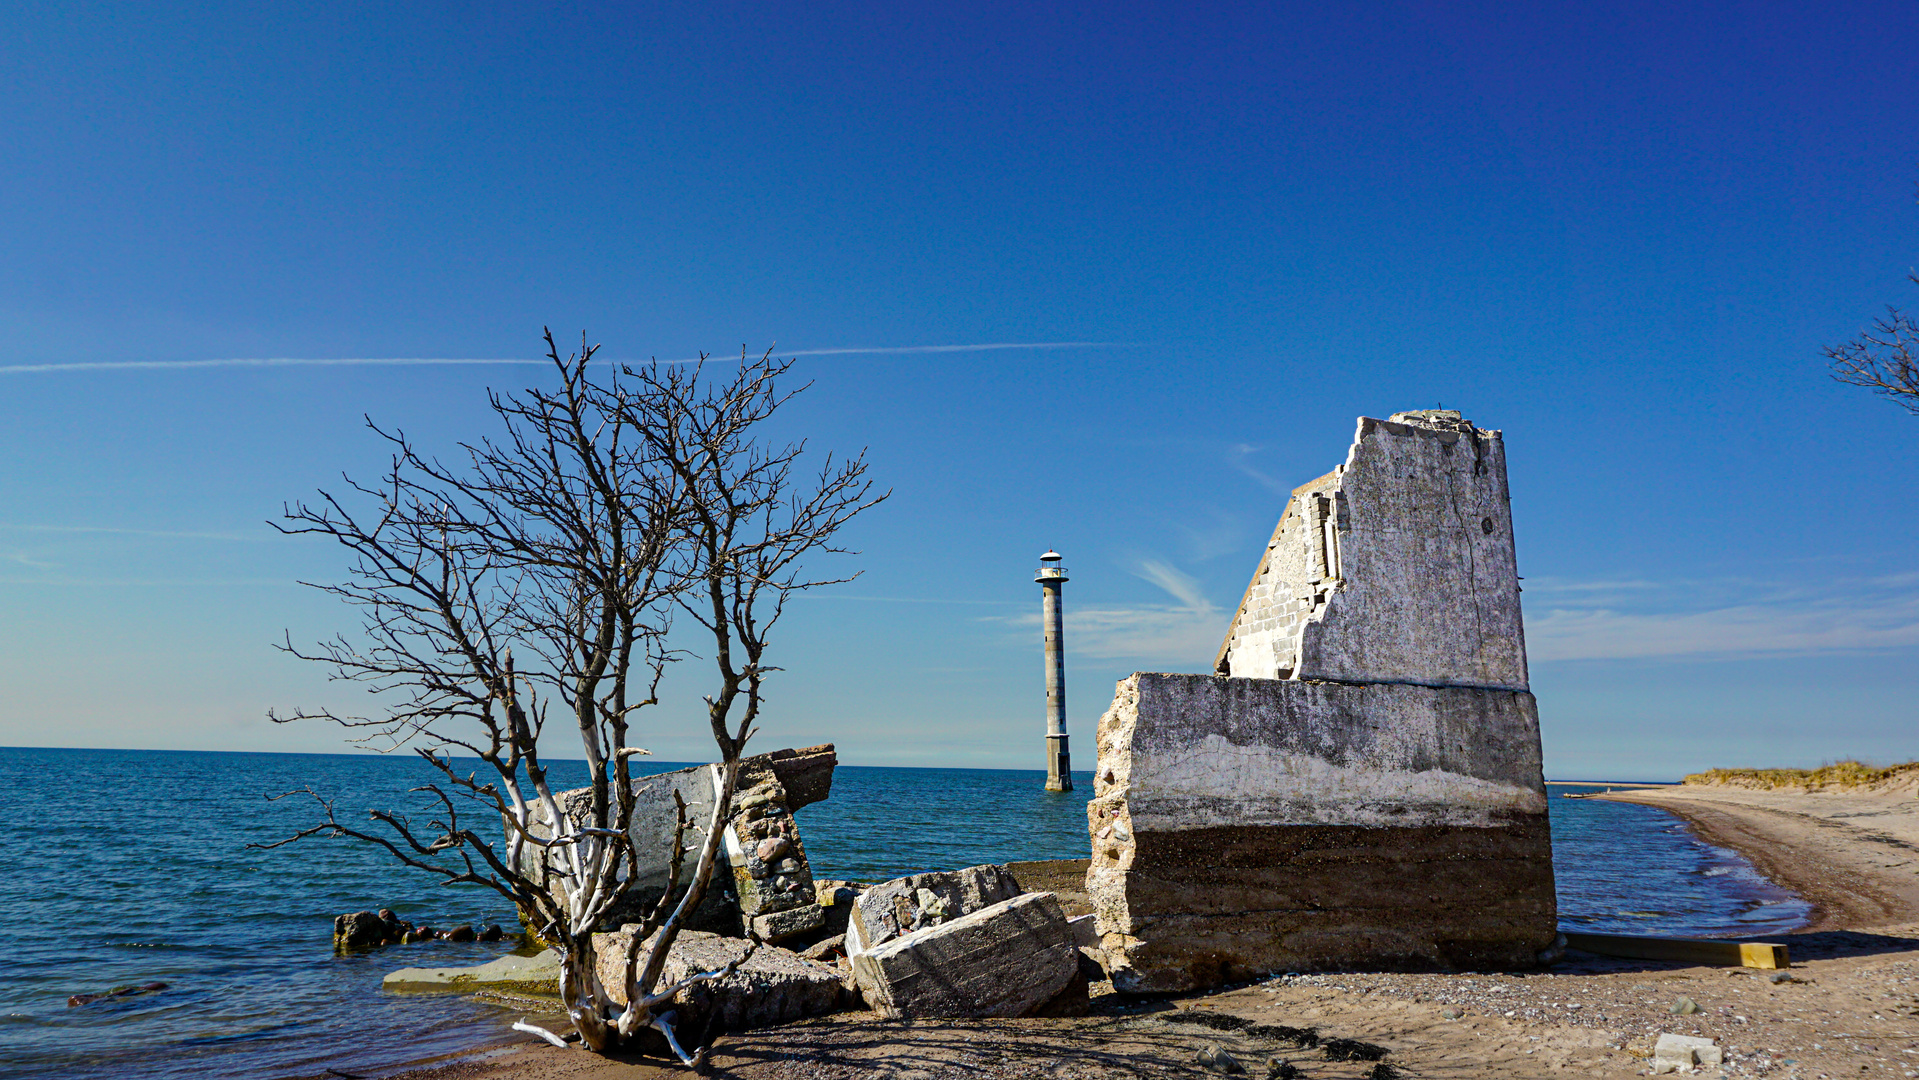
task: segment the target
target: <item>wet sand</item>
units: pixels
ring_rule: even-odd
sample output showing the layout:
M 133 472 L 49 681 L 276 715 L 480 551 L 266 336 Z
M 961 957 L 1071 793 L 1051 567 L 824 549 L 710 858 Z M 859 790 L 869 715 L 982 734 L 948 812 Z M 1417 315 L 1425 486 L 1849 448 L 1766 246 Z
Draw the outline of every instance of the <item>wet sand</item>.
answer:
M 1625 1077 L 1647 1074 L 1652 1043 L 1661 1031 L 1712 1036 L 1728 1049 L 1728 1065 L 1704 1075 L 1820 1078 L 1919 1075 L 1919 801 L 1908 795 L 1842 796 L 1675 788 L 1617 793 L 1612 798 L 1659 806 L 1685 817 L 1706 841 L 1739 850 L 1776 881 L 1816 904 L 1815 926 L 1786 938 L 1795 966 L 1784 973 L 1595 957 L 1575 952 L 1548 971 L 1527 975 L 1371 974 L 1291 976 L 1203 995 L 1139 1001 L 1096 992 L 1094 1014 L 1070 1019 L 905 1023 L 853 1012 L 779 1028 L 724 1036 L 716 1044 L 711 1073 L 745 1080 L 857 1077 L 1113 1077 L 1214 1076 L 1193 1061 L 1198 1050 L 1214 1043 L 1234 1054 L 1256 1080 L 1273 1055 L 1294 1062 L 1303 1078 L 1338 1080 L 1383 1075 L 1374 1061 L 1329 1060 L 1325 1051 L 1274 1035 L 1275 1027 L 1314 1028 L 1320 1040 L 1353 1039 L 1382 1048 L 1394 1076 L 1421 1078 Z M 661 1062 L 615 1061 L 543 1045 L 510 1046 L 480 1058 L 402 1073 L 406 1080 L 598 1080 L 685 1074 Z M 1699 1011 L 1675 1014 L 1683 996 Z M 1193 1022 L 1211 1013 L 1213 1026 Z

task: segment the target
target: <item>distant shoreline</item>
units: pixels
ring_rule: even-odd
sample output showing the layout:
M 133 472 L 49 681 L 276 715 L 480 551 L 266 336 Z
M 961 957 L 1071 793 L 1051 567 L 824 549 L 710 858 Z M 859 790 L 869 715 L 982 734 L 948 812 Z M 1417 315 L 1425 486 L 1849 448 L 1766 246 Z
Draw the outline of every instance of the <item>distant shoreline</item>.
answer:
M 1549 787 L 1558 786 L 1601 786 L 1635 788 L 1659 788 L 1680 786 L 1680 782 L 1636 781 L 1617 781 L 1595 780 L 1582 781 L 1564 780 L 1546 780 L 1545 785 Z

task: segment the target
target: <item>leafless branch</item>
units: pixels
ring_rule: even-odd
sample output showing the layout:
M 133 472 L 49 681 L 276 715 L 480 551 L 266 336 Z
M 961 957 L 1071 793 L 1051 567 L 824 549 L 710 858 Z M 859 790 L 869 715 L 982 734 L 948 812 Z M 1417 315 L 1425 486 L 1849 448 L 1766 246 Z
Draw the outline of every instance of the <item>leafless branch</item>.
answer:
M 1919 322 L 1903 310 L 1889 305 L 1885 316 L 1877 320 L 1872 328 L 1843 344 L 1825 348 L 1834 378 L 1840 382 L 1868 389 L 1913 413 L 1919 414 Z M 1919 272 L 1909 278 L 1919 286 Z
M 586 342 L 563 358 L 550 332 L 545 338 L 555 386 L 488 397 L 499 426 L 493 436 L 460 444 L 450 463 L 426 453 L 403 432 L 366 423 L 389 453 L 381 476 L 285 508 L 280 531 L 331 539 L 350 556 L 346 580 L 312 585 L 362 613 L 360 632 L 284 652 L 327 665 L 334 680 L 361 684 L 385 706 L 364 716 L 321 709 L 271 718 L 330 721 L 377 750 L 414 749 L 435 774 L 422 822 L 388 810 L 369 810 L 367 826 L 344 824 L 320 795 L 321 823 L 268 847 L 311 837 L 347 837 L 381 847 L 401 863 L 453 882 L 490 888 L 515 902 L 525 921 L 562 953 L 562 997 L 586 1048 L 605 1051 L 646 1028 L 661 1030 L 685 1063 L 665 1007 L 688 982 L 657 990 L 668 950 L 688 915 L 700 904 L 716 866 L 741 759 L 763 704 L 766 648 L 793 592 L 845 579 L 807 576 L 805 557 L 845 552 L 834 537 L 853 517 L 887 497 L 873 494 L 864 457 L 824 460 L 816 476 L 799 473 L 805 444 L 764 445 L 757 428 L 798 392 L 777 386 L 791 363 L 746 356 L 722 378 L 699 366 L 592 367 L 597 347 Z M 689 616 L 711 636 L 717 684 L 705 701 L 719 757 L 714 809 L 690 874 L 684 865 L 686 835 L 697 826 L 679 804 L 666 890 L 625 950 L 626 1008 L 616 1009 L 597 975 L 592 934 L 642 874 L 630 836 L 636 797 L 629 763 L 647 752 L 627 742 L 637 716 L 656 702 L 668 667 L 682 655 L 665 644 L 675 613 Z M 553 792 L 538 745 L 549 718 L 576 732 L 590 777 L 583 801 Z M 501 824 L 497 842 L 466 825 L 463 810 Z M 478 760 L 478 770 L 461 773 L 455 761 Z

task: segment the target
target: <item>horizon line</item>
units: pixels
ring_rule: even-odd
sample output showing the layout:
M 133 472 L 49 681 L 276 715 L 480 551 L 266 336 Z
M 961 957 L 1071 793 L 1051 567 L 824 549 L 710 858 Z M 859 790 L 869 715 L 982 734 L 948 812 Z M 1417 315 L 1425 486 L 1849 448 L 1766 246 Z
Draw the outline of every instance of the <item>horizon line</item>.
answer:
M 359 366 L 518 366 L 551 364 L 550 359 L 426 357 L 237 357 L 181 360 L 88 361 L 0 365 L 0 374 L 31 374 L 111 370 L 171 370 L 225 367 Z M 838 347 L 791 351 L 781 354 L 775 349 L 767 350 L 776 356 L 899 355 L 1034 349 L 1057 349 L 1103 347 L 1131 347 L 1127 343 L 1078 341 L 1055 342 L 995 342 L 968 344 L 868 347 Z M 726 363 L 715 353 L 705 357 L 649 361 L 663 364 Z

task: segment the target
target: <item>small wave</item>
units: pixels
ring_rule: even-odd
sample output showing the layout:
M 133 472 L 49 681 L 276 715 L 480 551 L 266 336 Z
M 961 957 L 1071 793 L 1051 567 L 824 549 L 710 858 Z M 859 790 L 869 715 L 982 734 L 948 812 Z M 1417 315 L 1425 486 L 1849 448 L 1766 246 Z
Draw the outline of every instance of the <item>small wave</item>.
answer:
M 179 1040 L 175 1045 L 190 1046 L 212 1046 L 252 1041 L 269 1038 L 309 1026 L 305 1021 L 291 1021 L 256 1030 L 225 1035 L 196 1037 Z

